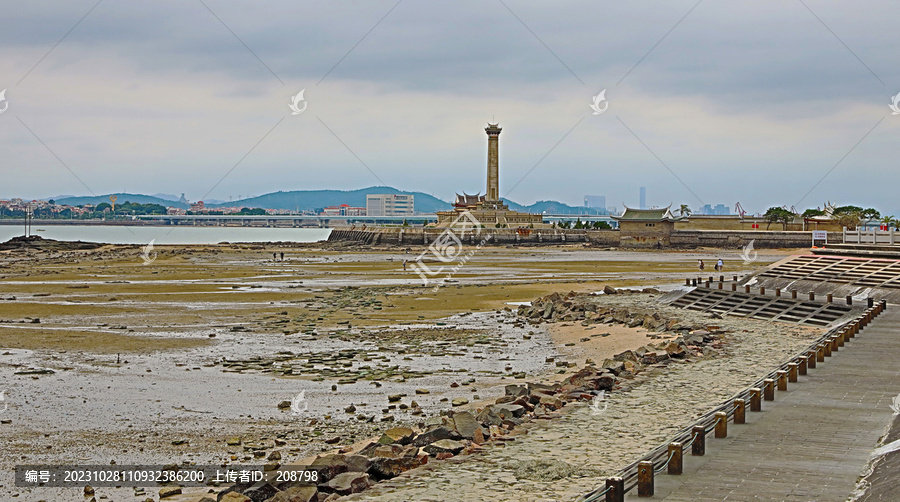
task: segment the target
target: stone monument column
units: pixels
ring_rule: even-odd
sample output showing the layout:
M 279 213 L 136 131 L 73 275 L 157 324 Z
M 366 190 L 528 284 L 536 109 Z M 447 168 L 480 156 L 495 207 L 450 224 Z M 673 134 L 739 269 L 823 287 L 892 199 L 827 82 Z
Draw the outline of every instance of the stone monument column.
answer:
M 488 136 L 488 151 L 486 201 L 500 201 L 499 192 L 499 136 L 502 129 L 496 124 L 489 124 L 485 129 Z

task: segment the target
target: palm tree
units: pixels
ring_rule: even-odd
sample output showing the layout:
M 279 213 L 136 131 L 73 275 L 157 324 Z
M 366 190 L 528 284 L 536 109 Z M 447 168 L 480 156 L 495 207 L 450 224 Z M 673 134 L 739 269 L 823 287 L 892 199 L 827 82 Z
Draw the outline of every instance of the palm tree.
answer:
M 679 212 L 680 216 L 685 216 L 685 215 L 689 216 L 693 213 L 687 204 L 682 204 L 679 209 Z
M 896 227 L 897 220 L 894 219 L 893 215 L 889 215 L 891 216 L 885 216 L 881 218 L 881 223 L 889 228 L 892 224 Z

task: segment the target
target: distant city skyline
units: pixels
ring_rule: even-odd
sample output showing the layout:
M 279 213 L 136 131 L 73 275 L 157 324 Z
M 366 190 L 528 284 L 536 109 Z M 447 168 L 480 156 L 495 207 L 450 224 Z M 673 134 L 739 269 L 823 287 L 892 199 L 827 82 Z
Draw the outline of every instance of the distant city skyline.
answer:
M 219 200 L 280 190 L 355 189 L 379 184 L 428 193 L 450 202 L 457 191 L 482 191 L 486 149 L 480 128 L 493 121 L 503 127 L 501 196 L 525 204 L 547 199 L 580 206 L 587 186 L 600 185 L 610 204 L 639 205 L 638 186 L 647 187 L 649 205 L 741 204 L 754 213 L 772 206 L 820 207 L 827 201 L 876 207 L 891 213 L 896 205 L 891 183 L 900 119 L 888 106 L 900 91 L 893 26 L 900 17 L 900 3 L 879 0 L 860 7 L 830 0 L 807 5 L 767 1 L 738 6 L 688 0 L 645 6 L 577 1 L 562 6 L 530 1 L 490 4 L 468 1 L 416 3 L 390 0 L 360 4 L 342 0 L 313 6 L 277 0 L 264 5 L 166 2 L 118 5 L 105 2 L 23 3 L 0 18 L 0 92 L 0 148 L 4 197 L 46 198 L 56 194 L 186 193 L 191 200 Z

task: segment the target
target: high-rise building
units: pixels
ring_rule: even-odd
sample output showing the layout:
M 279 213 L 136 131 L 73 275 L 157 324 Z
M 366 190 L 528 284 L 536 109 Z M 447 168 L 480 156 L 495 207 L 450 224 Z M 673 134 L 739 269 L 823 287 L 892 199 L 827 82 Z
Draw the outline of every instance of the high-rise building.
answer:
M 645 209 L 647 208 L 646 199 L 646 191 L 647 191 L 646 187 L 640 187 L 639 192 L 639 205 L 640 209 Z
M 599 208 L 606 209 L 606 196 L 590 195 L 584 195 L 584 206 L 588 208 Z
M 368 194 L 366 197 L 366 216 L 410 216 L 414 214 L 414 195 L 394 194 Z
M 705 204 L 698 210 L 699 214 L 706 215 L 730 215 L 730 208 L 724 204 L 717 204 L 715 207 L 710 204 Z

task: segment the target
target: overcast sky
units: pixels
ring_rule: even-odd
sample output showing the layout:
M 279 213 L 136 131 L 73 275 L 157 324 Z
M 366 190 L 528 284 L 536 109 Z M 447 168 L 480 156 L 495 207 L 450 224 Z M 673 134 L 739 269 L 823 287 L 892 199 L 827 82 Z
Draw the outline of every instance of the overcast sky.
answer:
M 637 205 L 639 186 L 647 186 L 650 205 L 740 203 L 751 213 L 775 205 L 819 207 L 827 200 L 900 212 L 895 200 L 900 120 L 888 106 L 900 89 L 900 1 L 849 2 L 833 0 L 614 2 L 459 1 L 413 0 L 311 2 L 192 0 L 143 2 L 124 0 L 37 1 L 8 3 L 0 18 L 0 90 L 6 89 L 0 120 L 0 196 L 46 197 L 60 194 L 183 193 L 190 199 L 235 197 L 298 189 L 353 189 L 382 184 L 451 199 L 455 192 L 485 192 L 486 122 L 500 121 L 501 194 L 522 204 L 550 198 L 579 205 L 585 194 L 606 195 L 609 205 Z M 306 110 L 291 116 L 290 98 L 304 89 Z M 592 98 L 605 88 L 608 110 L 592 115 Z

